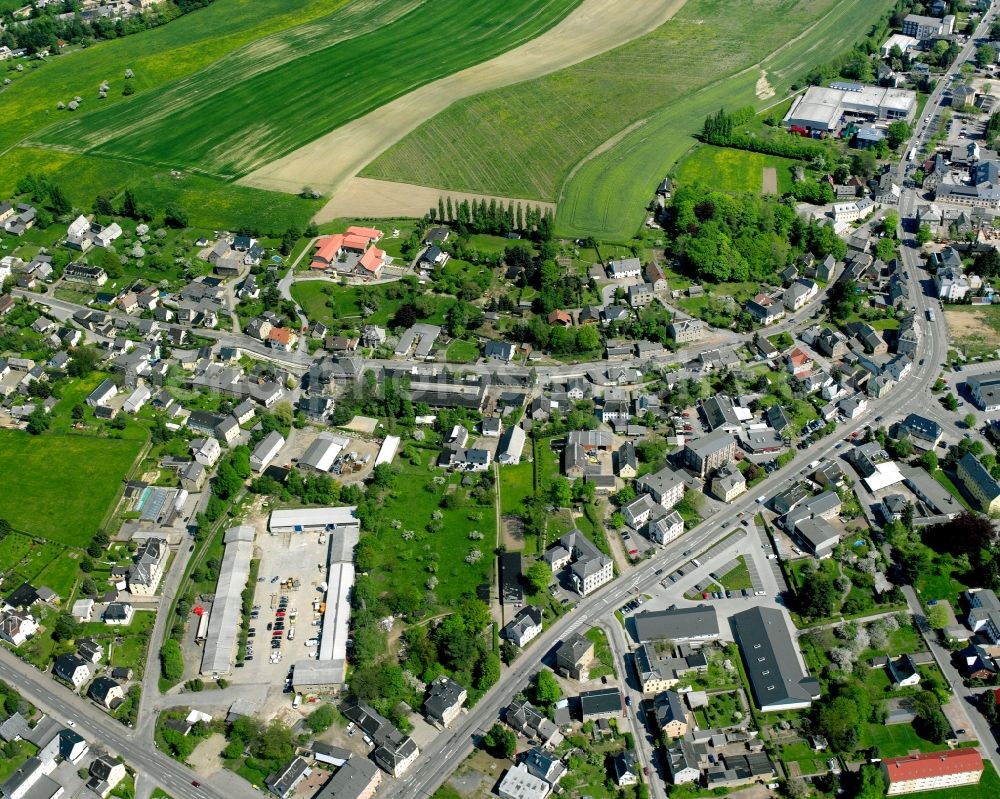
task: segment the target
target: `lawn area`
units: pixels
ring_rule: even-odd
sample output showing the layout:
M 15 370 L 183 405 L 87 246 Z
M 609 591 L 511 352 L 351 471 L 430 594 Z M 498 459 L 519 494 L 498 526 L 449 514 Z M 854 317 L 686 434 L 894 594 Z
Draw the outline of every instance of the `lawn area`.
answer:
M 373 0 L 365 3 L 334 3 L 330 13 L 261 38 L 183 79 L 134 95 L 123 102 L 66 118 L 36 137 L 48 145 L 65 146 L 142 163 L 197 171 L 226 179 L 243 175 L 420 86 L 486 60 L 530 40 L 560 21 L 580 0 L 509 0 L 501 5 L 492 0 L 439 0 L 432 4 L 401 3 L 396 0 Z M 372 52 L 392 53 L 392 57 L 369 60 Z M 330 74 L 350 77 L 331 83 Z M 357 70 L 359 63 L 368 63 L 369 68 Z
M 949 339 L 952 346 L 961 350 L 967 358 L 975 358 L 981 356 L 995 356 L 997 350 L 1000 346 L 1000 305 L 981 306 L 949 305 L 944 312 L 949 331 Z
M 703 729 L 728 726 L 736 723 L 735 712 L 742 712 L 742 705 L 736 692 L 726 692 L 711 695 L 707 706 L 696 710 L 695 715 L 699 722 L 699 726 Z
M 931 791 L 907 794 L 912 799 L 979 799 L 983 797 L 993 797 L 1000 796 L 1000 780 L 991 762 L 984 760 L 984 772 L 978 785 L 945 788 Z
M 0 781 L 6 782 L 18 768 L 39 751 L 35 745 L 20 738 L 4 746 L 6 757 L 0 759 Z
M 891 2 L 852 0 L 767 0 L 738 6 L 719 0 L 689 0 L 670 21 L 632 42 L 550 75 L 460 100 L 396 144 L 363 171 L 366 176 L 468 191 L 558 202 L 557 229 L 560 235 L 570 238 L 592 234 L 610 241 L 625 241 L 635 235 L 654 185 L 691 146 L 690 135 L 700 128 L 704 117 L 723 106 L 764 105 L 754 92 L 762 71 L 779 96 L 811 67 L 852 45 Z
M 51 588 L 64 600 L 68 599 L 72 592 L 79 574 L 78 563 L 81 553 L 74 550 L 67 550 L 66 546 L 48 541 L 38 541 L 18 533 L 12 533 L 0 540 L 0 571 L 4 576 L 6 585 L 16 585 L 26 581 L 38 586 L 45 585 Z
M 878 746 L 882 757 L 896 757 L 905 755 L 912 750 L 923 752 L 935 751 L 943 747 L 920 737 L 910 724 L 883 725 L 879 724 L 867 724 L 863 730 L 861 747 Z
M 454 363 L 474 363 L 480 357 L 480 348 L 478 344 L 474 342 L 461 339 L 455 339 L 449 346 L 446 352 L 446 361 Z
M 806 741 L 798 741 L 794 743 L 782 746 L 780 759 L 785 763 L 797 763 L 802 775 L 814 774 L 825 768 L 823 753 L 815 752 Z
M 434 479 L 444 474 L 428 465 L 434 461 L 437 452 L 417 448 L 420 464 L 401 462 L 395 488 L 388 494 L 379 515 L 381 521 L 375 534 L 377 544 L 373 548 L 378 565 L 370 571 L 376 581 L 397 591 L 413 589 L 422 594 L 431 573 L 428 567 L 432 564 L 438 583 L 434 593 L 440 607 L 452 607 L 460 597 L 475 593 L 477 586 L 490 582 L 494 572 L 495 516 L 493 505 L 478 505 L 459 484 L 462 475 L 450 475 L 443 481 Z M 453 492 L 462 497 L 454 507 L 441 507 L 445 496 Z M 440 529 L 433 533 L 429 528 L 435 511 L 440 511 Z M 476 563 L 466 563 L 467 554 L 475 548 L 483 554 Z M 485 535 L 482 540 L 470 540 L 469 533 L 477 530 Z M 392 526 L 397 519 L 402 524 L 398 530 Z
M 744 556 L 740 555 L 738 558 L 739 564 L 727 573 L 720 575 L 720 582 L 725 589 L 736 591 L 743 589 L 750 589 L 752 584 Z
M 531 462 L 524 461 L 514 466 L 501 466 L 500 471 L 500 487 L 501 513 L 505 515 L 515 515 L 523 512 L 523 503 L 525 499 L 533 495 L 534 466 Z
M 7 481 L 0 495 L 0 517 L 8 520 L 15 529 L 69 546 L 84 547 L 99 528 L 123 486 L 123 480 L 142 448 L 142 442 L 135 439 L 115 439 L 55 432 L 34 436 L 22 431 L 0 430 L 0 473 L 18 477 Z
M 310 321 L 320 321 L 329 325 L 336 321 L 344 321 L 359 327 L 363 323 L 386 326 L 402 305 L 410 299 L 409 289 L 395 282 L 363 287 L 365 294 L 373 298 L 379 307 L 369 316 L 362 319 L 359 298 L 362 287 L 344 286 L 325 280 L 309 280 L 294 283 L 291 289 L 292 296 L 302 307 Z M 426 299 L 434 303 L 435 309 L 432 315 L 418 321 L 439 325 L 443 324 L 447 310 L 455 302 L 453 298 L 426 293 Z
M 798 162 L 790 159 L 733 149 L 704 145 L 693 149 L 676 167 L 677 182 L 684 186 L 700 184 L 713 189 L 734 193 L 761 194 L 763 170 L 771 166 L 776 170 L 778 194 L 782 195 L 792 190 L 792 169 Z
M 597 626 L 586 632 L 585 637 L 594 643 L 594 661 L 589 671 L 590 679 L 606 676 L 615 676 L 614 659 L 605 631 Z

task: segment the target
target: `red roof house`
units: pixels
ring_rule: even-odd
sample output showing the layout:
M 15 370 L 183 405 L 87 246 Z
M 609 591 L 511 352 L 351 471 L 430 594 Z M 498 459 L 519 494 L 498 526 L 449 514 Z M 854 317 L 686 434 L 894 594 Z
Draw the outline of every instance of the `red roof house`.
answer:
M 297 339 L 297 334 L 290 328 L 283 328 L 273 327 L 268 334 L 268 345 L 274 349 L 285 351 L 293 351 Z
M 549 314 L 548 319 L 549 324 L 555 324 L 567 327 L 572 325 L 572 318 L 570 314 L 563 310 L 556 309 Z
M 368 239 L 370 243 L 375 243 L 381 239 L 384 235 L 384 233 L 378 229 L 355 226 L 349 226 L 346 232 L 347 235 L 352 235 Z
M 984 769 L 982 757 L 975 748 L 962 748 L 900 757 L 883 759 L 882 767 L 888 781 L 887 795 L 896 795 L 978 783 Z
M 337 260 L 343 247 L 344 241 L 344 236 L 339 234 L 323 237 L 317 240 L 316 245 L 317 249 L 313 257 L 311 264 L 311 268 L 316 269 L 327 269 Z
M 372 246 L 364 253 L 358 263 L 359 270 L 363 270 L 364 274 L 375 277 L 379 276 L 384 265 L 386 255 L 384 251 Z

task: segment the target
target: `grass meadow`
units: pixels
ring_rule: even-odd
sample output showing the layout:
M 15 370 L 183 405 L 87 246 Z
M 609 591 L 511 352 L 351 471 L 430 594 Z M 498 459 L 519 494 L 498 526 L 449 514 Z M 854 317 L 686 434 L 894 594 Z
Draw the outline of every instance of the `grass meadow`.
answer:
M 392 284 L 376 284 L 365 288 L 368 293 L 380 298 L 378 309 L 368 317 L 362 317 L 359 301 L 359 288 L 355 286 L 342 286 L 331 281 L 321 280 L 307 280 L 294 283 L 291 289 L 292 296 L 301 305 L 310 321 L 320 321 L 330 325 L 334 320 L 350 322 L 359 327 L 364 323 L 386 326 L 407 299 L 388 297 Z M 419 320 L 423 323 L 442 325 L 448 308 L 456 302 L 453 298 L 429 293 L 426 297 L 436 302 L 437 309 L 433 316 Z
M 791 159 L 726 148 L 703 145 L 696 148 L 678 164 L 676 175 L 678 183 L 685 185 L 701 184 L 719 190 L 734 193 L 761 193 L 764 168 L 771 167 L 776 171 L 778 194 L 782 195 L 792 189 L 792 168 L 797 162 Z
M 458 598 L 475 594 L 477 586 L 489 582 L 495 564 L 496 524 L 494 504 L 478 505 L 460 485 L 462 474 L 450 475 L 442 484 L 433 480 L 441 472 L 433 467 L 437 450 L 417 449 L 418 463 L 401 461 L 395 487 L 386 497 L 379 515 L 386 524 L 380 524 L 377 533 L 380 564 L 372 572 L 385 587 L 411 586 L 420 592 L 431 574 L 428 567 L 436 563 L 435 575 L 439 581 L 435 592 L 438 604 L 444 608 L 453 607 Z M 445 496 L 457 492 L 463 497 L 457 507 L 441 507 Z M 439 532 L 428 532 L 427 526 L 438 509 L 442 515 Z M 479 549 L 483 555 L 478 562 L 470 564 L 464 560 L 471 549 Z M 484 534 L 483 540 L 470 540 L 468 536 L 474 529 Z M 401 529 L 392 529 L 393 520 L 401 522 Z
M 673 19 L 638 40 L 551 75 L 462 100 L 415 131 L 363 170 L 366 176 L 449 188 L 558 202 L 557 232 L 568 237 L 592 235 L 613 240 L 631 239 L 641 222 L 641 212 L 656 183 L 691 146 L 691 135 L 699 129 L 705 116 L 722 106 L 763 105 L 754 92 L 762 64 L 778 96 L 811 67 L 828 59 L 858 39 L 890 2 L 854 0 L 770 0 L 738 5 L 718 0 L 690 0 Z
M 15 529 L 68 546 L 85 547 L 100 526 L 111 505 L 122 488 L 122 481 L 142 447 L 142 442 L 135 439 L 114 439 L 80 435 L 53 433 L 34 436 L 22 431 L 1 430 L 0 435 L 0 471 L 9 476 L 0 495 L 0 518 L 6 518 Z
M 364 3 L 337 4 L 334 12 L 263 37 L 177 80 L 110 106 L 64 118 L 37 138 L 46 144 L 127 159 L 152 165 L 185 168 L 227 179 L 240 176 L 420 86 L 490 58 L 531 39 L 560 21 L 580 0 L 451 0 L 422 3 L 417 0 L 374 0 Z
M 171 175 L 170 170 L 114 159 L 34 147 L 17 147 L 0 157 L 0 197 L 12 196 L 19 178 L 26 173 L 46 174 L 59 185 L 76 207 L 89 209 L 98 194 L 116 198 L 130 187 L 140 202 L 150 204 L 159 215 L 169 203 L 176 203 L 187 209 L 190 222 L 194 227 L 235 230 L 245 226 L 262 234 L 280 233 L 293 226 L 302 229 L 322 204 L 322 200 L 307 200 L 296 196 L 225 183 L 219 180 L 189 173 L 179 177 Z

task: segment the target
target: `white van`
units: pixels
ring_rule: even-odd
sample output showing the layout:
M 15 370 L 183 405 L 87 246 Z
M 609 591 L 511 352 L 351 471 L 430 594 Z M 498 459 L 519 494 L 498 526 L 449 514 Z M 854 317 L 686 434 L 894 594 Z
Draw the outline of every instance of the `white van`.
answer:
M 301 705 L 302 701 L 302 693 L 296 693 L 293 702 L 293 708 L 297 708 Z
M 294 640 L 295 630 L 295 625 L 290 626 L 287 632 L 287 640 Z
M 305 642 L 305 647 L 316 647 L 318 644 L 318 638 L 314 637 L 309 639 Z
M 693 558 L 691 561 L 694 566 L 696 567 L 700 567 L 701 565 L 700 561 L 696 558 Z

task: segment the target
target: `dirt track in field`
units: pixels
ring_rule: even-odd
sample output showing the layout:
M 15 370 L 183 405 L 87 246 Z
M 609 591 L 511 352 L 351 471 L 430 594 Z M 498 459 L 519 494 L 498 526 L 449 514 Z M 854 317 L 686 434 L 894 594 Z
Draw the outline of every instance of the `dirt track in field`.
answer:
M 778 193 L 777 186 L 777 173 L 775 167 L 764 167 L 762 178 L 762 193 L 766 195 L 775 195 Z
M 342 210 L 348 200 L 372 196 L 369 216 L 392 216 L 421 204 L 421 214 L 443 193 L 437 189 L 390 183 L 376 191 L 365 184 L 356 184 L 358 172 L 396 142 L 459 99 L 554 72 L 620 46 L 652 30 L 671 18 L 684 4 L 685 0 L 583 0 L 580 6 L 556 26 L 535 39 L 496 58 L 428 84 L 324 136 L 239 180 L 242 184 L 276 191 L 299 192 L 305 185 L 332 196 L 331 206 Z M 316 218 L 327 219 L 341 215 L 324 207 Z M 431 204 L 425 203 L 426 191 L 434 194 Z M 350 215 L 363 215 L 355 208 Z

